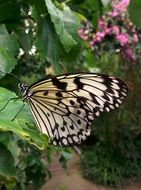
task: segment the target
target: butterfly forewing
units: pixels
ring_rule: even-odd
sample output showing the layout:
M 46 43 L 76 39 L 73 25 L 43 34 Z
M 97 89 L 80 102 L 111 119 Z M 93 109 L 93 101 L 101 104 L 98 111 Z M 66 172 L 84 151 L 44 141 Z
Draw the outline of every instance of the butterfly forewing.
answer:
M 38 125 L 40 131 L 48 135 L 54 145 L 66 146 L 70 146 L 74 145 L 79 144 L 86 139 L 86 137 L 90 135 L 92 122 L 101 112 L 106 111 L 110 111 L 116 108 L 121 104 L 123 100 L 127 95 L 127 87 L 125 83 L 120 79 L 100 74 L 85 74 L 75 74 L 63 75 L 39 82 L 29 87 L 29 91 L 27 92 L 31 95 L 28 98 L 29 105 L 31 109 L 33 115 Z

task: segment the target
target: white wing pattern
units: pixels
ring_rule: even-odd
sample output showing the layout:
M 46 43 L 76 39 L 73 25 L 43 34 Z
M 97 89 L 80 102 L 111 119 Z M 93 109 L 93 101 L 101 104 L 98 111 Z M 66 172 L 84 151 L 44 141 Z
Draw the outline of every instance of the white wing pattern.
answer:
M 79 74 L 72 74 L 62 75 L 38 82 L 32 85 L 26 90 L 26 94 L 23 95 L 24 99 L 27 99 L 33 115 L 38 126 L 40 131 L 48 135 L 53 145 L 66 146 L 71 146 L 79 144 L 83 141 L 90 135 L 91 129 L 91 125 L 93 121 L 96 117 L 100 115 L 100 112 L 106 111 L 109 112 L 119 107 L 123 100 L 127 95 L 127 87 L 125 83 L 121 80 L 117 78 L 102 74 L 89 74 L 81 73 Z

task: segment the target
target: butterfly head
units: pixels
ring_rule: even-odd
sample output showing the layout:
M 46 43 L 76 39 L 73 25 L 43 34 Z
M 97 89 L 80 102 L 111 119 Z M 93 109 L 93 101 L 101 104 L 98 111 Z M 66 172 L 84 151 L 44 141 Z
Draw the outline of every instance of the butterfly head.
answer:
M 19 83 L 18 86 L 22 94 L 22 98 L 27 99 L 29 96 L 29 92 L 28 94 L 29 89 L 28 86 L 22 83 Z

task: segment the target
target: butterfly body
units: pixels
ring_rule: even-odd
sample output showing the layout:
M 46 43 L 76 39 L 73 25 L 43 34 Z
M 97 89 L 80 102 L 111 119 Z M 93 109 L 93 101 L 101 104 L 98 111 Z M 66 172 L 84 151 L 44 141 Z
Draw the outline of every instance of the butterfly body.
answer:
M 91 126 L 94 119 L 99 116 L 101 112 L 106 111 L 108 112 L 114 109 L 119 107 L 123 100 L 127 95 L 127 87 L 125 83 L 120 79 L 101 74 L 94 74 L 81 73 L 77 74 L 70 74 L 62 75 L 48 79 L 43 80 L 34 84 L 29 87 L 23 84 L 18 85 L 21 89 L 23 101 L 27 100 L 32 113 L 40 131 L 46 134 L 50 137 L 51 141 L 54 145 L 65 146 L 70 146 L 79 144 L 83 141 L 90 135 L 91 131 Z

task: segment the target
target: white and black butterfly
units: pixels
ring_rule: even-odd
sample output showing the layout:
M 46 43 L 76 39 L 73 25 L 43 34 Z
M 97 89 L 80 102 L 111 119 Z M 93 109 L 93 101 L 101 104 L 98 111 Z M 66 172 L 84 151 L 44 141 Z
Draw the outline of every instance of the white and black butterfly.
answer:
M 126 84 L 121 80 L 117 78 L 108 76 L 103 74 L 91 74 L 80 73 L 78 74 L 70 74 L 62 75 L 38 82 L 34 84 L 29 87 L 23 84 L 19 84 L 22 93 L 22 97 L 23 101 L 27 100 L 32 113 L 40 131 L 48 135 L 53 145 L 66 146 L 71 146 L 79 144 L 83 141 L 90 135 L 91 129 L 91 125 L 93 121 L 96 117 L 100 115 L 100 112 L 106 111 L 108 112 L 113 110 L 119 107 L 123 100 L 127 95 L 128 90 Z

